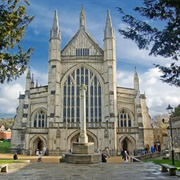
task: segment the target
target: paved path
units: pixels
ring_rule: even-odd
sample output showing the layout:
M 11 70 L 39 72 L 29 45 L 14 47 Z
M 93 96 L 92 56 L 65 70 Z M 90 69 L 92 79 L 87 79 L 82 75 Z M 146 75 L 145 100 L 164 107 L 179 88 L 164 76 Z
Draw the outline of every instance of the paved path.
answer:
M 43 163 L 37 163 L 37 156 L 28 156 L 18 155 L 19 159 L 29 159 L 31 163 L 15 163 L 9 164 L 9 173 L 0 173 L 0 180 L 26 180 L 24 179 L 31 180 L 57 180 L 55 179 L 64 180 L 107 180 L 105 179 L 112 180 L 173 180 L 180 179 L 176 176 L 170 176 L 166 174 L 161 172 L 161 167 L 152 163 L 124 163 L 121 157 L 118 156 L 107 158 L 107 163 L 92 164 L 88 164 L 83 165 L 75 164 L 59 163 L 60 157 L 54 156 L 43 156 Z M 0 154 L 0 159 L 12 159 L 12 155 Z
M 48 163 L 58 163 L 60 162 L 60 158 L 62 157 L 56 156 L 43 156 L 42 159 L 43 157 L 43 162 Z M 119 163 L 123 162 L 123 160 L 121 156 L 112 156 L 109 158 L 107 158 L 107 162 L 110 163 Z M 18 159 L 26 160 L 30 160 L 30 162 L 37 162 L 37 156 L 32 156 L 18 155 Z M 13 159 L 13 154 L 0 154 L 0 159 Z
M 165 174 L 161 172 L 159 166 L 152 163 L 106 163 L 92 164 L 84 165 L 61 163 L 14 163 L 9 165 L 9 173 L 0 173 L 0 180 L 22 180 L 26 179 L 31 180 L 57 180 L 55 179 L 64 180 L 107 180 L 105 179 L 112 180 L 173 180 L 180 179 L 176 176 L 170 176 Z

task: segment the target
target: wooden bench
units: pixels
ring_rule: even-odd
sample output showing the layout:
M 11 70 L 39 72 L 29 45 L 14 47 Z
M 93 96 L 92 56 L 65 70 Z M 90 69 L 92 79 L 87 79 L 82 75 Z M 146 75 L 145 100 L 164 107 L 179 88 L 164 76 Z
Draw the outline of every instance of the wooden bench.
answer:
M 173 166 L 166 164 L 161 164 L 162 168 L 162 172 L 169 172 L 169 175 L 172 176 L 176 175 L 176 170 L 177 168 Z
M 1 172 L 8 172 L 8 164 L 0 164 L 0 168 Z

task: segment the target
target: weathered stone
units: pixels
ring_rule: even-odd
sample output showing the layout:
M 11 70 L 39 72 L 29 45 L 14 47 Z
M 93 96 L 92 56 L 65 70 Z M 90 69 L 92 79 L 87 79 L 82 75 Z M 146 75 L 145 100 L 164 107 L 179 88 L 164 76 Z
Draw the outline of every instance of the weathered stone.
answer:
M 94 149 L 102 150 L 107 147 L 109 151 L 117 153 L 124 149 L 128 150 L 131 155 L 135 149 L 144 148 L 145 145 L 149 146 L 153 143 L 153 138 L 151 132 L 151 121 L 146 104 L 146 99 L 145 95 L 140 93 L 139 84 L 139 79 L 136 68 L 134 74 L 134 88 L 121 87 L 117 87 L 116 70 L 116 49 L 115 34 L 113 29 L 109 11 L 108 10 L 106 21 L 104 35 L 104 48 L 102 49 L 94 40 L 87 31 L 84 22 L 73 37 L 61 51 L 61 34 L 58 22 L 57 11 L 55 14 L 52 27 L 50 33 L 49 45 L 48 74 L 48 85 L 39 86 L 36 82 L 35 86 L 29 70 L 26 79 L 26 86 L 25 93 L 19 96 L 19 105 L 17 109 L 14 124 L 12 128 L 12 142 L 11 147 L 14 152 L 27 153 L 33 156 L 38 148 L 40 152 L 52 155 L 59 155 L 70 150 L 74 142 L 81 142 L 83 138 L 79 141 L 80 132 L 80 128 L 82 124 L 82 120 L 80 116 L 80 85 L 85 84 L 87 88 L 86 95 L 86 135 L 85 140 L 94 143 Z M 83 149 L 84 152 L 92 153 L 93 149 L 90 145 L 89 149 Z M 92 156 L 88 156 L 91 160 L 96 157 Z M 82 14 L 84 19 L 85 21 L 85 14 Z M 45 147 L 46 151 L 42 151 Z

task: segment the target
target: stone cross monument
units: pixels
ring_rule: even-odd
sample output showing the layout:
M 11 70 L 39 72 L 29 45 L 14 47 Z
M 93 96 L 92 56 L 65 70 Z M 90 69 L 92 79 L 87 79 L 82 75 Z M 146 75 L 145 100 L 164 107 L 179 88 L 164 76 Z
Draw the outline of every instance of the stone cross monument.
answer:
M 101 154 L 97 153 L 94 153 L 94 143 L 92 142 L 88 142 L 88 138 L 86 130 L 86 85 L 84 84 L 83 83 L 80 87 L 80 131 L 79 142 L 74 142 L 73 145 L 72 153 L 69 153 L 65 154 L 65 160 L 67 163 L 82 164 L 97 163 L 101 162 Z
M 87 89 L 85 84 L 82 84 L 80 87 L 80 123 L 81 121 L 80 126 L 80 131 L 79 142 L 82 143 L 88 143 L 88 137 L 86 133 L 86 91 Z

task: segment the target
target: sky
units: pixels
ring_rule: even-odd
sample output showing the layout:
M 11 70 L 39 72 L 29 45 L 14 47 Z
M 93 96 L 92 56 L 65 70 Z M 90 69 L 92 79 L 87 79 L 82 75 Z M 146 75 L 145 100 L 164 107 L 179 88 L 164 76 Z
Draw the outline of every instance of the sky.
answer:
M 47 85 L 48 59 L 49 36 L 53 21 L 55 9 L 58 11 L 59 24 L 61 32 L 62 43 L 61 44 L 62 49 L 68 43 L 78 30 L 79 26 L 79 16 L 82 4 L 83 4 L 86 15 L 86 29 L 96 42 L 103 48 L 103 40 L 107 11 L 110 10 L 111 18 L 116 38 L 117 68 L 117 86 L 120 87 L 133 88 L 133 81 L 134 69 L 136 66 L 139 77 L 141 93 L 145 93 L 147 100 L 147 105 L 149 109 L 149 113 L 152 119 L 157 115 L 162 115 L 166 113 L 166 109 L 169 104 L 174 108 L 180 104 L 180 89 L 169 85 L 160 81 L 160 76 L 161 74 L 157 68 L 155 68 L 153 64 L 169 65 L 172 61 L 171 59 L 160 57 L 149 56 L 147 50 L 139 50 L 135 43 L 131 40 L 125 39 L 118 33 L 118 28 L 123 28 L 128 26 L 122 22 L 117 7 L 121 7 L 125 12 L 135 16 L 148 23 L 155 26 L 160 26 L 162 22 L 149 21 L 148 19 L 139 17 L 133 10 L 134 7 L 141 6 L 142 0 L 135 1 L 131 0 L 66 0 L 67 1 L 61 0 L 60 1 L 54 0 L 29 0 L 30 4 L 27 8 L 28 15 L 36 15 L 33 21 L 26 30 L 26 34 L 21 43 L 25 51 L 30 47 L 34 48 L 33 54 L 29 63 L 30 68 L 35 80 L 38 80 L 39 85 Z M 20 77 L 20 78 L 9 83 L 0 84 L 0 118 L 11 117 L 15 116 L 17 107 L 19 102 L 18 98 L 20 93 L 23 94 L 25 90 L 25 81 L 26 73 Z

